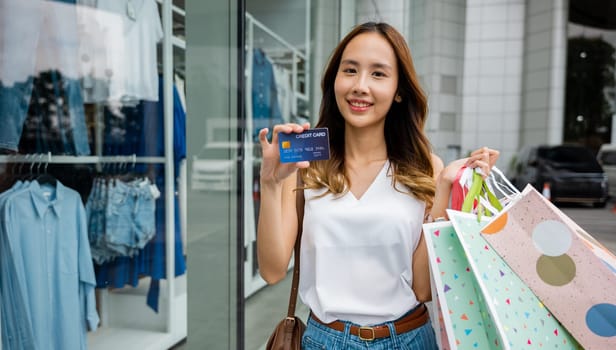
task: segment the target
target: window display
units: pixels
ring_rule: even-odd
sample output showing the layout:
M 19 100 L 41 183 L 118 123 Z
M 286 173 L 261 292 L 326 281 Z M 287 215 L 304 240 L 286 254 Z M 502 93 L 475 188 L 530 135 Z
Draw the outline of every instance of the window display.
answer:
M 168 327 L 172 319 L 186 318 L 186 289 L 174 282 L 185 278 L 186 263 L 180 216 L 181 201 L 176 192 L 182 182 L 180 165 L 186 156 L 184 79 L 183 69 L 174 69 L 174 60 L 183 60 L 185 45 L 180 32 L 172 42 L 173 29 L 183 27 L 183 11 L 168 0 L 73 0 L 53 1 L 26 0 L 22 1 L 0 1 L 0 164 L 0 271 L 0 349 L 90 349 L 116 347 L 165 349 L 186 337 L 186 327 Z M 172 56 L 163 55 L 174 44 L 180 53 Z M 164 106 L 168 103 L 172 105 L 170 114 Z
M 246 56 L 247 66 L 246 89 L 246 104 L 247 134 L 250 138 L 246 147 L 252 151 L 244 161 L 244 169 L 246 182 L 245 187 L 252 195 L 252 200 L 245 200 L 244 218 L 246 225 L 244 235 L 248 261 L 245 270 L 245 296 L 249 296 L 265 285 L 259 274 L 256 259 L 256 221 L 258 217 L 260 201 L 259 177 L 260 157 L 258 145 L 258 132 L 263 128 L 270 128 L 274 125 L 286 122 L 300 122 L 308 119 L 308 112 L 306 108 L 308 86 L 305 82 L 309 64 L 307 51 L 292 45 L 280 35 L 250 14 L 246 12 Z

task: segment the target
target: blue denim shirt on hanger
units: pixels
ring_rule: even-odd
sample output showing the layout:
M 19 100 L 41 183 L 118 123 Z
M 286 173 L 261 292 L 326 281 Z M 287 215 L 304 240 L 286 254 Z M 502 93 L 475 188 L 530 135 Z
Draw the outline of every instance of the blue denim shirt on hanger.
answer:
M 16 303 L 22 313 L 10 322 L 21 324 L 16 330 L 27 329 L 31 326 L 33 339 L 29 339 L 30 334 L 18 333 L 7 336 L 7 342 L 15 341 L 16 347 L 7 346 L 7 349 L 24 348 L 22 344 L 33 344 L 32 349 L 87 349 L 86 329 L 96 330 L 99 320 L 96 310 L 94 292 L 95 280 L 87 235 L 85 211 L 79 194 L 57 182 L 55 187 L 48 185 L 40 186 L 36 180 L 29 184 L 8 194 L 3 203 L 0 213 L 3 242 L 2 246 L 10 246 L 12 252 L 10 269 L 2 273 L 2 280 L 7 279 L 19 284 L 19 289 L 14 288 L 5 290 L 3 284 L 2 296 L 3 308 L 12 309 Z M 3 269 L 9 257 L 2 254 Z M 24 300 L 25 310 L 19 300 Z M 23 315 L 31 315 L 29 319 Z
M 8 238 L 5 227 L 9 224 L 0 216 L 0 314 L 2 349 L 35 349 L 34 338 L 29 308 L 26 302 L 25 295 L 26 286 L 25 281 L 16 279 L 17 275 L 24 275 L 23 271 L 18 272 L 18 265 L 15 263 L 14 248 Z M 26 187 L 26 191 L 28 185 L 18 181 L 8 190 L 0 194 L 0 214 L 7 199 L 13 194 Z
M 252 82 L 252 102 L 253 138 L 255 142 L 258 142 L 258 134 L 261 129 L 267 127 L 271 129 L 273 125 L 282 123 L 283 121 L 278 102 L 276 83 L 272 64 L 262 49 L 256 48 L 253 53 Z

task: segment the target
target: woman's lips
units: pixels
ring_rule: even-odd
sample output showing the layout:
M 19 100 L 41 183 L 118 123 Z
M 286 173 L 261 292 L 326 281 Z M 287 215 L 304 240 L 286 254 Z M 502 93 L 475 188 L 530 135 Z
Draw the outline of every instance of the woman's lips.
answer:
M 368 110 L 372 105 L 373 104 L 362 100 L 349 100 L 348 102 L 351 110 L 353 111 L 362 112 Z

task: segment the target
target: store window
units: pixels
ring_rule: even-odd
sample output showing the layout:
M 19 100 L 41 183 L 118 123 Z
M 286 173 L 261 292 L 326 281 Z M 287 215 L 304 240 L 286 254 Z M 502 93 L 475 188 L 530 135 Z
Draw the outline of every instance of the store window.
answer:
M 186 338 L 186 229 L 182 219 L 186 211 L 183 168 L 186 151 L 185 123 L 186 115 L 184 52 L 186 46 L 183 33 L 185 12 L 183 2 L 167 0 L 75 0 L 55 1 L 26 0 L 22 1 L 0 1 L 0 213 L 0 316 L 2 349 L 107 349 L 112 348 L 167 349 Z

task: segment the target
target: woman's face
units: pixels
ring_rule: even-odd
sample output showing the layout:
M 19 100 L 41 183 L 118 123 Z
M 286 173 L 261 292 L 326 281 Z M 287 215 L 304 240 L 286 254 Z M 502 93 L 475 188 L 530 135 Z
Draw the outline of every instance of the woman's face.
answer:
M 363 33 L 352 39 L 344 49 L 336 76 L 334 89 L 337 105 L 347 124 L 357 127 L 363 127 L 383 123 L 395 96 L 398 85 L 398 70 L 396 57 L 393 49 L 385 38 L 377 33 Z

